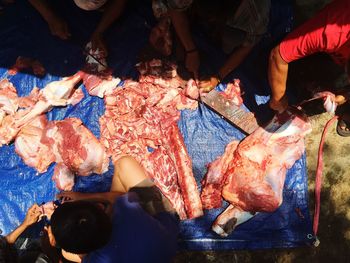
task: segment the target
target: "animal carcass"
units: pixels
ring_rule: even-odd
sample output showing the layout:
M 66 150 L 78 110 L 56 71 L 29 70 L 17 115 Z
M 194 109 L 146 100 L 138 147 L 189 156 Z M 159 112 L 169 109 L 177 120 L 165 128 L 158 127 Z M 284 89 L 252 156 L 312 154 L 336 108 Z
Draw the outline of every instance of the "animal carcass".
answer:
M 217 207 L 221 205 L 221 197 L 217 194 L 222 191 L 222 197 L 231 204 L 216 220 L 213 225 L 213 230 L 222 236 L 226 236 L 232 232 L 237 225 L 244 222 L 252 217 L 258 212 L 272 212 L 276 210 L 282 202 L 282 194 L 285 177 L 287 171 L 302 155 L 305 150 L 303 137 L 311 131 L 311 127 L 306 118 L 290 111 L 277 115 L 266 127 L 261 127 L 247 137 L 236 147 L 237 142 L 231 143 L 223 156 L 210 165 L 208 173 L 203 182 L 202 200 L 206 208 Z M 218 169 L 218 164 L 223 166 Z

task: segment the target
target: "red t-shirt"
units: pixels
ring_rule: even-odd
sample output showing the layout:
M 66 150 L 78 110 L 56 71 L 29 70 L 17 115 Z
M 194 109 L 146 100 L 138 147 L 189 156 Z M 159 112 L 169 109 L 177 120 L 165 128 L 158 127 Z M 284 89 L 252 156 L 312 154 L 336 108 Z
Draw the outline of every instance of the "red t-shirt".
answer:
M 344 65 L 350 57 L 350 0 L 334 0 L 320 11 L 318 14 L 296 29 L 286 36 L 280 44 L 279 52 L 281 56 L 287 63 L 307 56 L 319 52 L 324 52 L 329 54 L 332 56 L 336 63 Z

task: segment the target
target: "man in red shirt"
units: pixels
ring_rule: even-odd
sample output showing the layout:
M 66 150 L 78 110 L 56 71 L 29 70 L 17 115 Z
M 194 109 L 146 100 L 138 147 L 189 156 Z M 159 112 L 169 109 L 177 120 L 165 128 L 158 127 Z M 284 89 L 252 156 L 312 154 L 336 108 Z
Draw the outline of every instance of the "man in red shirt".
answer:
M 285 110 L 288 106 L 288 99 L 286 95 L 286 86 L 288 70 L 288 64 L 293 61 L 303 58 L 316 53 L 324 53 L 328 54 L 333 58 L 334 62 L 344 67 L 348 75 L 348 79 L 350 83 L 350 0 L 334 0 L 320 11 L 317 15 L 312 18 L 292 32 L 277 46 L 271 52 L 269 62 L 268 76 L 272 92 L 271 98 L 268 105 L 274 110 L 281 112 Z M 337 130 L 340 135 L 346 136 L 350 135 L 350 114 L 344 114 L 338 124 Z M 337 95 L 335 101 L 336 103 L 341 104 L 345 103 L 348 98 L 344 95 Z

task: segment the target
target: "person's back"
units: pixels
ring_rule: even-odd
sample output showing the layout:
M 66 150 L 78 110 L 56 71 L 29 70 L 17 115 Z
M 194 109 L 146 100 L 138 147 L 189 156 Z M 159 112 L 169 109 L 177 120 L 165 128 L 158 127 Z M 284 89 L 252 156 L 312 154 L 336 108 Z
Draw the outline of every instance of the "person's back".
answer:
M 176 247 L 178 228 L 178 221 L 176 217 L 166 212 L 161 212 L 152 216 L 141 207 L 138 194 L 134 192 L 130 192 L 118 198 L 113 207 L 113 219 L 112 217 L 113 227 L 112 236 L 107 245 L 102 248 L 91 253 L 84 257 L 83 262 L 126 262 L 130 263 L 135 262 L 169 262 L 176 252 Z

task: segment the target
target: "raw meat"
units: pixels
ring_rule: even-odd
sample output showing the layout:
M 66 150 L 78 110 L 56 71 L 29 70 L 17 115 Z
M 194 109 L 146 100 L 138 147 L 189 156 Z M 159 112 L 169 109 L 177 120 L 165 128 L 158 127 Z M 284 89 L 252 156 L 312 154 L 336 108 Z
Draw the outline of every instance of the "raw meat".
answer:
M 232 100 L 235 105 L 240 106 L 243 102 L 243 100 L 241 96 L 240 80 L 238 79 L 234 79 L 233 83 L 228 83 L 223 93 L 222 91 L 220 94 L 228 99 Z
M 76 174 L 85 176 L 93 173 L 102 174 L 108 170 L 109 160 L 104 148 L 90 131 L 83 125 L 81 120 L 76 118 L 68 118 L 61 121 L 56 121 L 52 124 L 48 126 L 44 136 L 41 141 L 47 145 L 52 145 L 51 147 L 53 152 L 56 156 L 56 162 L 61 162 L 61 160 L 68 169 Z
M 46 75 L 45 74 L 45 69 L 41 63 L 37 60 L 31 58 L 23 57 L 19 56 L 16 61 L 15 65 L 14 65 L 8 70 L 8 74 L 10 75 L 14 75 L 21 70 L 31 68 L 34 74 L 40 76 Z
M 38 87 L 34 87 L 28 96 L 24 97 L 19 97 L 18 99 L 19 107 L 22 108 L 27 108 L 32 107 L 36 104 L 39 99 L 40 90 Z
M 168 128 L 167 133 L 167 137 L 165 147 L 166 147 L 169 155 L 175 164 L 178 176 L 178 181 L 183 199 L 186 211 L 189 218 L 195 218 L 203 215 L 202 203 L 201 202 L 195 179 L 193 175 L 192 166 L 192 162 L 188 154 L 181 134 L 178 128 L 176 123 Z
M 90 73 L 81 71 L 80 74 L 82 75 L 83 81 L 84 84 L 88 92 L 91 96 L 97 96 L 101 98 L 102 98 L 106 95 L 111 94 L 112 92 L 117 86 L 120 82 L 120 78 L 115 78 L 108 74 L 107 75 L 103 74 Z
M 186 96 L 195 100 L 199 99 L 200 93 L 199 94 L 199 89 L 195 81 L 196 80 L 190 79 L 187 83 L 184 93 Z
M 74 181 L 75 177 L 73 172 L 69 170 L 67 166 L 66 166 L 62 163 L 58 163 L 55 167 L 53 177 L 52 175 L 52 179 L 56 184 L 57 189 L 64 191 L 70 191 L 72 190 L 74 185 Z
M 313 98 L 323 98 L 324 102 L 324 107 L 327 112 L 331 113 L 335 113 L 337 107 L 337 103 L 335 101 L 335 94 L 331 93 L 333 92 L 326 91 L 322 91 L 324 92 L 319 92 L 313 95 Z
M 45 172 L 50 164 L 55 161 L 55 157 L 52 152 L 50 146 L 41 143 L 41 138 L 48 122 L 44 114 L 35 118 L 29 123 L 22 127 L 15 140 L 15 148 L 16 152 L 23 160 L 27 165 L 34 168 L 41 173 Z
M 81 94 L 81 91 L 73 89 L 76 85 L 81 79 L 80 73 L 63 79 L 58 81 L 51 82 L 46 85 L 44 89 L 40 90 L 39 95 L 39 100 L 31 107 L 24 110 L 18 111 L 13 115 L 9 115 L 4 118 L 2 124 L 0 128 L 0 144 L 7 144 L 11 142 L 15 137 L 19 131 L 23 126 L 31 121 L 36 117 L 46 112 L 51 110 L 53 106 L 65 106 L 70 103 L 77 102 L 75 93 Z
M 176 69 L 172 64 L 163 63 L 158 60 L 137 64 L 141 74 L 139 82 L 131 81 L 125 81 L 124 86 L 114 90 L 104 98 L 106 109 L 105 114 L 100 118 L 101 142 L 106 148 L 108 153 L 114 162 L 124 155 L 131 155 L 144 167 L 148 176 L 153 179 L 155 183 L 169 200 L 179 215 L 181 219 L 192 218 L 202 215 L 202 211 L 199 194 L 192 170 L 192 165 L 184 144 L 182 136 L 177 127 L 177 122 L 180 116 L 179 111 L 176 109 L 181 102 L 181 107 L 191 107 L 194 101 L 187 98 L 182 94 L 183 88 L 186 83 L 177 76 Z M 187 105 L 181 100 L 182 96 L 190 101 Z
M 187 219 L 183 198 L 181 194 L 180 188 L 178 186 L 178 182 L 177 173 L 174 162 L 169 156 L 167 152 L 164 147 L 161 146 L 149 155 L 148 163 L 152 166 L 150 176 L 155 184 L 169 200 L 181 219 Z
M 86 61 L 87 65 L 90 71 L 94 71 L 96 73 L 105 71 L 107 68 L 106 54 L 101 50 L 98 48 L 94 50 L 92 48 L 92 43 L 90 42 L 88 42 L 85 48 L 86 54 L 87 52 Z
M 204 209 L 210 209 L 217 208 L 221 207 L 222 203 L 222 198 L 221 193 L 224 183 L 226 179 L 225 174 L 228 169 L 233 162 L 232 162 L 234 154 L 239 143 L 239 141 L 233 141 L 226 146 L 224 154 L 208 165 L 208 171 L 202 181 L 202 187 L 201 198 L 202 204 Z
M 5 112 L 3 113 L 8 114 L 13 114 L 17 111 L 18 107 L 18 98 L 16 89 L 11 82 L 7 79 L 4 79 L 0 81 L 0 110 Z
M 233 231 L 237 223 L 242 223 L 253 214 L 257 212 L 272 212 L 276 210 L 282 202 L 282 194 L 285 177 L 287 170 L 300 158 L 304 151 L 304 136 L 311 131 L 311 127 L 306 118 L 290 111 L 277 115 L 265 128 L 261 127 L 243 140 L 231 156 L 231 161 L 227 170 L 223 175 L 226 180 L 222 191 L 222 195 L 224 199 L 231 203 L 232 207 L 228 208 L 225 212 L 220 215 L 213 226 L 214 231 L 223 236 L 227 235 Z

